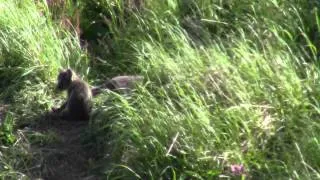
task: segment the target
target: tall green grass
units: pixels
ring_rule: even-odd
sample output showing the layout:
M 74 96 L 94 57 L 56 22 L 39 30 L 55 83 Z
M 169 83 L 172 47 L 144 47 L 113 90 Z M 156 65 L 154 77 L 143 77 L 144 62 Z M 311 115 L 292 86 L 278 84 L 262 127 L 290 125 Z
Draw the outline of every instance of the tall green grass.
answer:
M 84 142 L 95 154 L 94 165 L 102 177 L 113 179 L 214 179 L 222 177 L 257 179 L 318 179 L 320 162 L 319 125 L 319 99 L 318 35 L 319 29 L 318 20 L 317 1 L 298 1 L 294 0 L 278 1 L 271 0 L 263 1 L 254 0 L 222 1 L 211 0 L 187 1 L 178 0 L 158 1 L 136 1 L 80 1 L 82 38 L 88 41 L 90 64 L 81 48 L 78 40 L 73 33 L 67 32 L 58 26 L 58 16 L 52 17 L 46 3 L 35 4 L 31 1 L 0 1 L 0 79 L 1 99 L 12 104 L 11 114 L 8 118 L 8 122 L 20 123 L 24 119 L 36 119 L 37 115 L 50 107 L 53 103 L 52 81 L 59 67 L 70 66 L 83 73 L 90 70 L 92 81 L 104 75 L 131 74 L 142 74 L 145 78 L 144 83 L 138 85 L 132 94 L 104 93 L 95 98 L 95 109 Z M 0 163 L 4 165 L 1 171 L 0 177 L 17 177 L 28 171 L 32 164 L 33 159 L 30 153 L 25 153 L 23 145 L 29 143 L 25 140 L 1 150 Z M 235 176 L 230 170 L 230 165 L 241 164 L 245 167 L 245 174 Z M 7 136 L 16 132 L 9 126 Z M 70 11 L 74 8 L 69 0 L 68 4 Z
M 118 49 L 128 46 L 134 47 L 127 56 L 127 51 L 118 52 L 120 56 L 125 56 L 121 62 L 126 63 L 128 58 L 136 64 L 139 70 L 147 79 L 146 84 L 138 88 L 131 98 L 114 96 L 106 102 L 104 111 L 96 117 L 92 127 L 98 145 L 105 141 L 105 147 L 97 146 L 100 151 L 105 151 L 107 158 L 103 160 L 106 176 L 112 179 L 134 177 L 143 179 L 164 178 L 183 178 L 208 179 L 224 176 L 235 176 L 227 169 L 233 164 L 244 164 L 247 178 L 280 179 L 288 177 L 302 179 L 310 179 L 319 178 L 319 168 L 318 159 L 319 155 L 318 130 L 318 72 L 315 42 L 309 34 L 316 24 L 305 24 L 307 17 L 316 19 L 315 14 L 306 15 L 310 4 L 301 2 L 294 4 L 292 0 L 281 3 L 274 1 L 237 1 L 226 3 L 210 1 L 172 1 L 156 6 L 157 1 L 144 3 L 147 8 L 139 11 L 129 10 L 120 3 L 114 6 L 104 6 L 107 12 L 120 11 L 120 15 L 114 12 L 109 25 Z
M 45 104 L 49 101 L 45 100 L 51 91 L 53 82 L 56 78 L 59 68 L 66 67 L 72 67 L 80 72 L 86 72 L 88 68 L 87 65 L 87 60 L 81 50 L 79 40 L 70 33 L 58 28 L 56 24 L 50 20 L 51 15 L 47 8 L 43 8 L 40 4 L 36 4 L 32 1 L 3 1 L 0 5 L 1 10 L 0 21 L 1 33 L 0 37 L 1 67 L 0 76 L 3 81 L 1 81 L 1 96 L 9 102 L 19 102 L 29 107 L 34 107 L 28 103 L 35 102 Z M 39 98 L 39 101 L 31 101 L 35 98 Z M 39 96 L 40 93 L 45 96 Z
M 244 164 L 249 176 L 253 178 L 283 178 L 287 177 L 312 179 L 319 176 L 317 159 L 319 153 L 317 116 L 319 107 L 314 101 L 318 97 L 317 88 L 318 69 L 313 64 L 303 64 L 303 60 L 296 56 L 283 52 L 279 52 L 271 46 L 266 45 L 265 55 L 261 54 L 260 50 L 248 46 L 242 39 L 238 39 L 227 49 L 218 44 L 205 49 L 193 49 L 187 42 L 181 43 L 172 51 L 166 51 L 160 44 L 145 43 L 139 47 L 138 54 L 145 77 L 150 77 L 150 82 L 144 87 L 140 87 L 131 99 L 122 99 L 114 102 L 114 108 L 106 107 L 106 112 L 99 118 L 110 117 L 111 124 L 106 127 L 94 129 L 100 136 L 105 133 L 108 138 L 106 148 L 111 155 L 111 162 L 116 162 L 113 169 L 107 168 L 107 174 L 111 177 L 136 176 L 143 179 L 161 177 L 168 178 L 189 177 L 206 179 L 220 176 L 224 174 L 229 175 L 225 168 L 232 164 Z M 159 79 L 167 79 L 166 85 L 157 83 Z M 302 70 L 305 77 L 299 76 Z
M 59 68 L 66 67 L 72 67 L 83 73 L 87 72 L 87 60 L 82 51 L 78 39 L 69 32 L 62 30 L 56 23 L 51 20 L 51 15 L 44 1 L 37 3 L 35 1 L 1 0 L 0 5 L 0 97 L 1 105 L 5 104 L 9 105 L 7 116 L 1 119 L 0 152 L 0 175 L 1 179 L 6 179 L 10 178 L 15 179 L 23 178 L 29 173 L 36 162 L 41 160 L 35 153 L 30 151 L 30 144 L 34 143 L 28 140 L 29 134 L 36 136 L 38 132 L 23 133 L 26 131 L 17 129 L 33 123 L 42 115 L 54 105 L 53 97 L 56 97 L 53 84 L 56 78 Z

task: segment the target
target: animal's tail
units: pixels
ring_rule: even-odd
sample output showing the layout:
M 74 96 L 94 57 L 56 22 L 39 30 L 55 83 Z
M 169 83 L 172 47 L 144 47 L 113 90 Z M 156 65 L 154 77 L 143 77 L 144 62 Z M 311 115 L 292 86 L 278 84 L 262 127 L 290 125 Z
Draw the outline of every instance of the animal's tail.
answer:
M 104 84 L 100 86 L 94 87 L 91 89 L 93 97 L 98 95 L 104 91 L 111 91 L 123 89 L 131 89 L 135 86 L 132 85 L 136 82 L 141 81 L 144 79 L 143 76 L 116 76 L 109 80 L 105 81 L 105 83 Z

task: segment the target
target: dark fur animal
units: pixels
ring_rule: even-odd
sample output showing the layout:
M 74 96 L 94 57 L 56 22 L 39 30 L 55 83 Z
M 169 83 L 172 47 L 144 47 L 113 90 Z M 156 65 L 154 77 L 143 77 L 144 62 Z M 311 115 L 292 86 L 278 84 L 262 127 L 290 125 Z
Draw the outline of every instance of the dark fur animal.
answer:
M 105 82 L 102 86 L 92 88 L 92 92 L 93 96 L 95 96 L 99 94 L 105 89 L 113 91 L 119 91 L 119 90 L 127 93 L 131 91 L 130 90 L 134 88 L 134 84 L 138 82 L 143 80 L 143 77 L 141 76 L 136 76 L 133 75 L 129 76 L 119 76 L 113 77 L 113 78 L 106 81 Z
M 91 108 L 91 104 L 92 94 L 88 84 L 84 81 L 77 77 L 77 75 L 70 69 L 65 70 L 59 73 L 58 78 L 57 89 L 61 91 L 66 90 L 68 94 L 66 102 L 59 108 L 55 109 L 54 107 L 53 112 L 58 114 L 59 118 L 63 119 L 72 120 L 89 120 L 90 116 Z

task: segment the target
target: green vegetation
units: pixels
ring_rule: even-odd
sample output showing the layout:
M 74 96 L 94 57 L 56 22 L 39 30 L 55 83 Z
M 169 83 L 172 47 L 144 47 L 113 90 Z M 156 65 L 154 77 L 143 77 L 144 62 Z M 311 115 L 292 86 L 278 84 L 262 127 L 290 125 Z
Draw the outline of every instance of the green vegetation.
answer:
M 129 95 L 121 95 L 114 93 L 104 93 L 94 98 L 94 111 L 88 127 L 81 134 L 81 148 L 90 153 L 86 176 L 92 175 L 106 179 L 217 179 L 221 177 L 252 179 L 320 179 L 320 80 L 319 61 L 320 35 L 319 2 L 315 0 L 304 1 L 294 0 L 228 0 L 224 1 L 216 0 L 99 0 L 93 1 L 49 0 L 45 1 L 23 0 L 0 0 L 0 175 L 0 179 L 35 178 L 47 173 L 33 171 L 44 155 L 33 150 L 34 145 L 48 146 L 59 141 L 54 132 L 39 131 L 32 128 L 49 120 L 42 116 L 62 99 L 54 91 L 54 82 L 59 68 L 72 67 L 93 85 L 118 74 L 142 74 L 146 79 Z M 240 175 L 232 173 L 229 166 L 242 164 L 246 171 Z M 5 117 L 1 117 L 1 107 L 8 104 Z

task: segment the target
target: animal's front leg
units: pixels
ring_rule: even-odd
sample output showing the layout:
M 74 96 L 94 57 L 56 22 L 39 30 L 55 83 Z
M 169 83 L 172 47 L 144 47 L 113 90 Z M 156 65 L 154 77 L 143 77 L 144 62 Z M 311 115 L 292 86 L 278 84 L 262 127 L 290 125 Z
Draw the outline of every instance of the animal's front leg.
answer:
M 52 111 L 55 113 L 59 113 L 63 111 L 66 107 L 67 106 L 67 102 L 63 103 L 61 107 L 57 108 L 52 108 Z
M 70 115 L 69 111 L 65 108 L 66 109 L 62 109 L 62 111 L 60 111 L 58 115 L 59 119 L 68 120 L 69 120 L 71 116 Z

